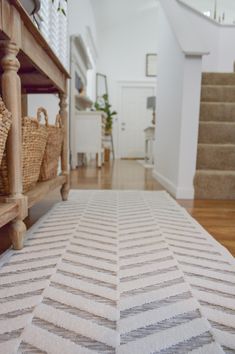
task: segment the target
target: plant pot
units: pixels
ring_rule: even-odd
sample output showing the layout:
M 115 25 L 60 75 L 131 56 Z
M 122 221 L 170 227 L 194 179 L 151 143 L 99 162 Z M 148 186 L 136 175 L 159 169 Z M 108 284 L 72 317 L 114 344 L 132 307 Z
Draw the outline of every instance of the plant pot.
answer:
M 111 136 L 112 134 L 112 127 L 111 129 L 105 130 L 105 136 Z
M 109 162 L 110 160 L 110 149 L 105 148 L 104 151 L 104 160 L 105 162 Z

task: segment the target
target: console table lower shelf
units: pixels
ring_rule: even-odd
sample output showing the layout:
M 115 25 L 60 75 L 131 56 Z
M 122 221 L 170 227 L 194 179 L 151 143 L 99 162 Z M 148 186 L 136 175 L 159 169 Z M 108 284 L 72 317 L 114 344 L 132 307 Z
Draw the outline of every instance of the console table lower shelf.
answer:
M 52 191 L 57 188 L 61 186 L 62 187 L 66 182 L 66 177 L 62 175 L 60 175 L 53 179 L 43 182 L 38 182 L 36 186 L 31 190 L 29 192 L 25 193 L 25 195 L 28 199 L 28 208 L 30 208 L 39 201 L 41 200 Z
M 18 216 L 19 210 L 18 204 L 13 202 L 11 203 L 0 203 L 0 228 L 4 226 L 8 223 L 13 220 Z
M 9 224 L 9 235 L 12 241 L 13 247 L 15 249 L 21 249 L 23 246 L 23 239 L 22 235 L 24 235 L 26 229 L 24 224 L 19 220 L 20 216 L 20 206 L 18 202 L 7 202 L 6 198 L 2 197 L 0 199 L 0 228 L 8 224 Z M 49 193 L 58 188 L 61 187 L 61 191 L 62 197 L 65 196 L 65 201 L 67 197 L 66 193 L 63 189 L 66 184 L 67 180 L 66 176 L 60 175 L 55 178 L 44 182 L 38 182 L 34 188 L 28 192 L 23 195 L 27 201 L 27 208 L 31 208 L 35 204 L 47 196 Z M 16 225 L 19 226 L 19 221 L 21 226 L 20 233 L 16 230 Z

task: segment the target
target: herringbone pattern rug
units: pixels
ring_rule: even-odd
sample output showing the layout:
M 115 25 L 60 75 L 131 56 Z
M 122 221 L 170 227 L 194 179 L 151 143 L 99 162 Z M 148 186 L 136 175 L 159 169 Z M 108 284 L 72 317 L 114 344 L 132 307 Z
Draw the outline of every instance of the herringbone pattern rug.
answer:
M 200 354 L 235 353 L 235 272 L 233 257 L 209 235 L 169 196 L 164 192 L 72 191 L 69 202 L 57 204 L 48 215 L 31 230 L 23 250 L 19 252 L 12 251 L 2 258 L 0 270 L 0 354 L 20 353 L 85 354 L 146 354 L 164 354 L 187 353 Z

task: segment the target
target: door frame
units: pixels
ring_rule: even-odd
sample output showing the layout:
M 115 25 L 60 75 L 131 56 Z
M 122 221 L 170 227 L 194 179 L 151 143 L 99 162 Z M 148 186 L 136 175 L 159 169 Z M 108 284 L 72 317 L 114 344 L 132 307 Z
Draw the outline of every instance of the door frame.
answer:
M 121 124 L 121 118 L 123 113 L 122 100 L 122 93 L 123 89 L 130 88 L 152 88 L 154 91 L 154 95 L 156 95 L 157 82 L 156 79 L 149 79 L 145 80 L 125 80 L 117 81 L 117 98 L 118 116 L 117 129 L 117 155 L 120 159 L 122 157 L 121 154 L 120 138 Z

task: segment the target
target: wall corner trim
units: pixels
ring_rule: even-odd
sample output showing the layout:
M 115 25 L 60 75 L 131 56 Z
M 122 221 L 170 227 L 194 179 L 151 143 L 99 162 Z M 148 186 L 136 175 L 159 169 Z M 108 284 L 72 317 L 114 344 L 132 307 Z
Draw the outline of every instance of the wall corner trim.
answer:
M 162 186 L 166 188 L 166 189 L 171 195 L 177 199 L 187 199 L 191 200 L 194 199 L 194 188 L 185 188 L 179 187 L 177 186 L 168 179 L 154 169 L 153 172 L 153 176 Z

